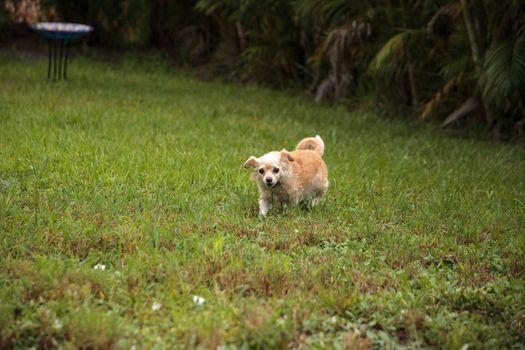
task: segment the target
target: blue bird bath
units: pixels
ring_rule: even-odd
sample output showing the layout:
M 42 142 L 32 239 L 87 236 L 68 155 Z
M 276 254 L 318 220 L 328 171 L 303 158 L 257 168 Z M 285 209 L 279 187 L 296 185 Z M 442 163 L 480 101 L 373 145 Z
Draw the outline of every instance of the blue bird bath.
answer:
M 48 50 L 49 54 L 48 63 L 48 79 L 51 79 L 51 67 L 53 67 L 53 80 L 57 80 L 57 72 L 58 74 L 58 80 L 62 78 L 67 79 L 67 67 L 69 47 L 71 41 L 78 39 L 92 32 L 94 27 L 88 25 L 72 23 L 52 22 L 39 22 L 31 25 L 31 28 L 39 34 L 48 40 Z M 62 61 L 64 61 L 63 70 L 62 69 Z

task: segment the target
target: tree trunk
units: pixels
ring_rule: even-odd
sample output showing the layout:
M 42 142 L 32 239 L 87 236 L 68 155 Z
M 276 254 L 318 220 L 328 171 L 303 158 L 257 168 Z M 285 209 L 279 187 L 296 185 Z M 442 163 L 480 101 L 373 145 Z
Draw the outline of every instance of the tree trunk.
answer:
M 461 0 L 463 16 L 472 53 L 472 57 L 475 65 L 476 73 L 480 73 L 482 67 L 480 47 L 478 40 L 478 36 L 475 30 L 476 26 L 475 20 L 473 19 L 472 14 L 468 5 L 467 0 Z M 489 125 L 492 118 L 491 117 L 491 112 L 489 106 L 485 102 L 482 95 L 478 88 L 475 96 L 477 96 L 484 111 L 486 121 Z M 446 120 L 444 124 L 448 123 Z M 446 119 L 449 120 L 450 116 Z
M 408 63 L 408 74 L 410 90 L 411 98 L 411 102 L 413 107 L 418 107 L 419 105 L 418 94 L 414 73 L 414 68 L 412 63 Z
M 410 93 L 410 99 L 412 107 L 416 107 L 419 105 L 418 96 L 414 71 L 414 66 L 412 62 L 411 55 L 405 52 L 405 60 L 408 61 L 407 73 Z M 409 5 L 405 0 L 401 0 L 400 3 L 401 13 L 402 19 L 402 23 L 405 28 L 408 28 L 408 20 L 410 15 L 409 10 Z
M 242 27 L 241 23 L 237 21 L 235 24 L 238 37 L 239 41 L 239 46 L 241 53 L 246 47 L 246 36 Z
M 481 63 L 479 46 L 477 40 L 475 30 L 475 25 L 473 21 L 471 13 L 468 5 L 467 0 L 461 0 L 463 16 L 465 24 L 472 53 L 472 57 L 477 71 L 479 72 Z
M 479 54 L 481 58 L 485 54 L 485 50 L 488 45 L 487 30 L 487 17 L 484 4 L 482 0 L 474 0 L 474 4 L 475 12 L 474 19 L 476 31 L 476 36 L 479 47 Z

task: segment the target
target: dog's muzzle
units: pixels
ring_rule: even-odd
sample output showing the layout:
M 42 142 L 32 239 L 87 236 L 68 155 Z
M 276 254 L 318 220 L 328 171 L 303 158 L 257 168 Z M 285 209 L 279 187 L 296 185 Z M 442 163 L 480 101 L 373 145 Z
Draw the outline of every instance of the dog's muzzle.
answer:
M 278 180 L 277 182 L 273 182 L 269 183 L 265 181 L 266 182 L 264 182 L 267 187 L 272 188 L 273 188 L 279 184 Z

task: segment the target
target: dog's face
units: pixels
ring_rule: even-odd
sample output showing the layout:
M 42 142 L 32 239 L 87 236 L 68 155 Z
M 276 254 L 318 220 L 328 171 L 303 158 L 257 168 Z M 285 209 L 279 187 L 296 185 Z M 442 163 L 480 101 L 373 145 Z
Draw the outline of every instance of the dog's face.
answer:
M 294 159 L 290 153 L 284 150 L 280 152 L 271 152 L 259 158 L 252 156 L 244 163 L 243 168 L 254 168 L 254 177 L 259 181 L 269 188 L 275 187 L 280 181 L 282 177 L 287 173 L 288 163 L 294 161 Z

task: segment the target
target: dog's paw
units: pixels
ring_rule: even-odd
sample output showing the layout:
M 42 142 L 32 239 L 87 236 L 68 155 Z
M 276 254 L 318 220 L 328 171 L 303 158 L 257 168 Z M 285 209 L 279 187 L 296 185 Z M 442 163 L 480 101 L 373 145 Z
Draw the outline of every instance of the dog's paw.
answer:
M 265 199 L 261 199 L 259 203 L 260 209 L 260 215 L 265 216 L 267 215 L 271 206 L 271 205 L 270 201 Z
M 316 206 L 320 202 L 322 198 L 320 197 L 314 197 L 312 200 L 310 205 L 312 208 Z

